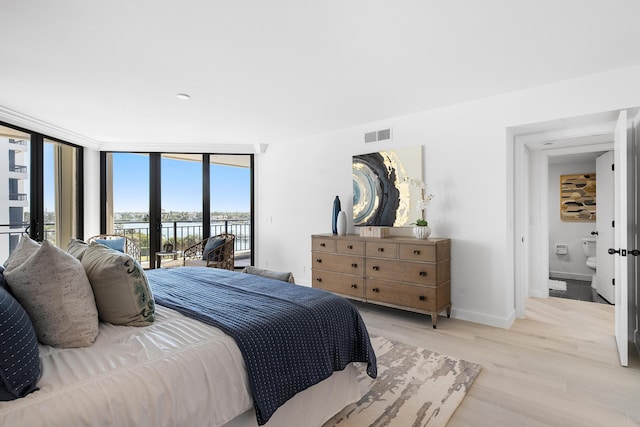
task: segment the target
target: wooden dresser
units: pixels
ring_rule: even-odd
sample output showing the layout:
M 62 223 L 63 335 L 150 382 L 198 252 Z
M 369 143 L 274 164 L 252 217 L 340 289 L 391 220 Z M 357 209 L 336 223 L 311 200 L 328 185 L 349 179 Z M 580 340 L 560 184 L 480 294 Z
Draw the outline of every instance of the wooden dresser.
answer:
M 312 286 L 318 288 L 327 290 L 345 297 L 371 303 L 394 307 L 431 315 L 433 328 L 437 326 L 438 314 L 445 310 L 449 318 L 451 312 L 450 289 L 450 240 L 437 238 L 424 240 L 406 237 L 366 238 L 355 235 L 338 236 L 331 234 L 312 235 Z

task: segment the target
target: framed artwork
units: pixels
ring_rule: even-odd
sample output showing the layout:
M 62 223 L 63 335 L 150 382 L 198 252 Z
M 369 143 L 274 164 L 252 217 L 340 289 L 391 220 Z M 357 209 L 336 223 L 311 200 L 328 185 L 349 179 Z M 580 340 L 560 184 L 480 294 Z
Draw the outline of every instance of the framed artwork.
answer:
M 422 183 L 423 175 L 422 146 L 375 152 L 373 153 L 353 156 L 352 170 L 353 182 L 353 221 L 355 226 L 392 226 L 397 227 L 408 226 L 418 218 L 422 218 L 422 211 L 419 202 L 422 198 L 423 188 L 415 183 Z
M 596 218 L 596 173 L 590 173 L 588 174 L 572 174 L 560 176 L 560 220 L 575 222 L 579 221 L 588 222 L 595 222 Z

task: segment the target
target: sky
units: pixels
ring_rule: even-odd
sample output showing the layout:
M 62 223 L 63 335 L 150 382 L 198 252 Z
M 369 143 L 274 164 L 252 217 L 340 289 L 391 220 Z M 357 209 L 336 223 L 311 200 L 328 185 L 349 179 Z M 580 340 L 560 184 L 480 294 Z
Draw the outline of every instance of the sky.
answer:
M 149 156 L 129 153 L 113 153 L 114 212 L 147 212 L 149 201 Z M 162 158 L 161 168 L 162 190 L 162 209 L 166 211 L 175 211 L 198 212 L 202 210 L 202 165 L 198 162 Z M 250 169 L 212 164 L 210 172 L 211 180 L 211 211 L 236 212 L 250 212 Z
M 124 153 L 113 153 L 114 199 L 114 212 L 149 212 L 149 159 L 147 155 Z M 162 158 L 161 168 L 162 184 L 162 207 L 165 211 L 198 212 L 202 210 L 202 167 L 200 163 L 166 158 Z M 234 212 L 250 212 L 250 169 L 244 168 L 212 164 L 210 169 L 211 183 L 211 211 Z M 51 212 L 55 210 L 54 195 L 53 144 L 45 144 L 44 149 L 45 162 L 44 169 L 45 197 L 45 209 Z

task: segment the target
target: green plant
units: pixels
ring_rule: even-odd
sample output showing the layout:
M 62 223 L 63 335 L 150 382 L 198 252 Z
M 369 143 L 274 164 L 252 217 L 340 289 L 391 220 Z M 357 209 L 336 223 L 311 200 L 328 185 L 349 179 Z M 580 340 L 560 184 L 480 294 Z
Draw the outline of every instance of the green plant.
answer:
M 428 226 L 428 221 L 427 221 L 423 219 L 417 219 L 415 223 L 411 223 L 411 225 L 422 226 Z

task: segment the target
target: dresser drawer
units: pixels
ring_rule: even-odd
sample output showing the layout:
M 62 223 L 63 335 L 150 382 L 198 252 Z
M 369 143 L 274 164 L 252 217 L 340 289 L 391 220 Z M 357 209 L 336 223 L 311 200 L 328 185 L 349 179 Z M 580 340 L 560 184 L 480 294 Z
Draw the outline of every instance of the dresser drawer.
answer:
M 312 239 L 312 251 L 327 252 L 331 252 L 331 253 L 335 252 L 336 247 L 336 243 L 334 239 L 322 237 L 317 237 L 313 236 Z
M 336 273 L 319 270 L 312 270 L 312 285 L 313 287 L 361 299 L 364 298 L 364 281 L 363 277 Z
M 401 261 L 378 259 L 366 259 L 366 267 L 365 276 L 402 282 L 406 282 L 427 285 L 434 285 L 450 279 L 445 273 L 446 268 L 444 263 L 434 264 L 436 263 L 418 263 Z
M 312 252 L 312 269 L 317 270 L 315 269 L 358 275 L 363 275 L 364 271 L 364 259 L 361 257 L 332 254 L 317 252 Z
M 336 252 L 338 253 L 350 255 L 360 255 L 360 256 L 364 255 L 364 242 L 360 241 L 338 240 L 336 243 Z
M 393 259 L 397 258 L 398 248 L 398 244 L 389 242 L 377 241 L 367 241 L 365 248 L 365 253 L 367 257 L 386 258 Z
M 413 261 L 432 262 L 436 261 L 436 245 L 430 245 L 412 244 L 404 243 L 399 245 L 399 259 Z
M 438 310 L 436 296 L 436 288 L 431 287 L 403 284 L 390 281 L 366 278 L 366 282 L 365 297 L 367 301 L 371 301 L 385 303 L 427 311 L 434 311 Z

